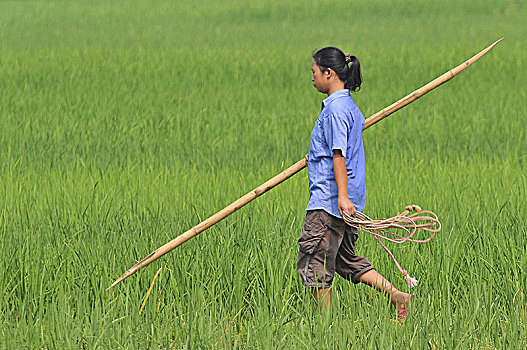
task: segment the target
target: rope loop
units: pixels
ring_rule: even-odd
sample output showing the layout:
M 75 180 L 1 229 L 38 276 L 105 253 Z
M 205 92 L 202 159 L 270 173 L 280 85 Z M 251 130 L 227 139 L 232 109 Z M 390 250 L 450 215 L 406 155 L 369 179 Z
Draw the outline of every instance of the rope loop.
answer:
M 390 250 L 382 243 L 381 239 L 395 243 L 402 244 L 406 242 L 423 243 L 428 242 L 435 237 L 435 234 L 441 230 L 441 224 L 436 214 L 430 211 L 422 210 L 418 205 L 408 205 L 403 212 L 393 217 L 385 219 L 372 219 L 363 213 L 359 212 L 352 216 L 348 215 L 347 213 L 343 213 L 343 220 L 350 226 L 372 235 L 391 257 L 410 288 L 417 286 L 418 280 L 408 275 L 408 272 L 402 268 Z M 413 238 L 417 231 L 426 231 L 431 233 L 429 237 L 424 239 L 417 239 Z M 392 231 L 399 230 L 405 232 L 401 234 Z

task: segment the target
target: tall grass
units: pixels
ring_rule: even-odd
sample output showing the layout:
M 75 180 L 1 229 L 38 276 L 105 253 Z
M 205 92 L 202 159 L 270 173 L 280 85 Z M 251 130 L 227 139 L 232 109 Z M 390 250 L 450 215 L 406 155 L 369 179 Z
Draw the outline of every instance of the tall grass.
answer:
M 140 1 L 128 2 L 0 1 L 0 262 L 0 348 L 350 348 L 525 348 L 527 342 L 525 316 L 527 265 L 527 197 L 526 84 L 523 78 L 527 53 L 524 46 L 526 5 L 519 1 L 432 2 L 428 1 L 311 2 Z M 405 205 L 415 203 L 439 213 L 444 229 L 430 244 L 393 248 L 398 258 L 419 280 L 414 316 L 400 327 L 386 298 L 363 286 L 355 286 L 336 278 L 332 313 L 320 316 L 295 272 L 297 241 L 307 201 L 307 173 L 301 173 L 106 293 L 105 288 L 129 267 L 155 249 L 301 158 L 307 151 L 311 131 L 323 97 L 310 86 L 310 52 L 327 44 L 337 45 L 358 56 L 363 66 L 364 88 L 353 96 L 367 116 L 463 61 L 503 35 L 505 41 L 454 80 L 365 132 L 368 195 L 367 214 L 379 217 L 395 214 Z M 382 249 L 367 235 L 360 236 L 358 252 L 370 258 L 377 269 L 404 290 L 404 282 Z M 156 270 L 166 265 L 142 314 L 137 313 Z

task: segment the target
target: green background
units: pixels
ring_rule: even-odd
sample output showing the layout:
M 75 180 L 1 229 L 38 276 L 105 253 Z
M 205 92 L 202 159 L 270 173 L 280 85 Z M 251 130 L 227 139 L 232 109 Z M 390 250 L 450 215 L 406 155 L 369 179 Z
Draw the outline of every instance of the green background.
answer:
M 526 65 L 527 7 L 523 1 L 297 1 L 136 1 L 0 1 L 0 321 L 0 348 L 332 348 L 525 348 L 527 343 L 525 313 L 527 274 L 527 216 Z M 296 272 L 297 239 L 302 227 L 307 196 L 307 172 L 302 172 L 106 293 L 105 289 L 128 268 L 154 250 L 302 158 L 307 152 L 310 134 L 323 98 L 311 85 L 311 53 L 332 44 L 360 58 L 364 80 L 361 91 L 352 96 L 367 117 L 474 55 L 502 36 L 504 41 L 455 79 L 365 132 L 368 197 L 366 213 L 373 217 L 392 216 L 413 202 L 438 213 L 444 228 L 430 244 L 390 246 L 401 264 L 420 280 L 413 317 L 399 327 L 388 299 L 369 289 L 336 278 L 333 309 L 321 317 Z M 373 238 L 363 233 L 357 249 L 400 289 L 406 290 L 404 282 L 392 262 Z M 156 270 L 165 266 L 142 313 L 138 312 Z

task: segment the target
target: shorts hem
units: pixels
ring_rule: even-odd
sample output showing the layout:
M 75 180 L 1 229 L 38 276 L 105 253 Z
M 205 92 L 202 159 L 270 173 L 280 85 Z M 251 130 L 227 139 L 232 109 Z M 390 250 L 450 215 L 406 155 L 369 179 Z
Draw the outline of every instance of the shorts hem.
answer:
M 351 281 L 352 283 L 356 284 L 360 283 L 360 276 L 361 276 L 365 273 L 369 271 L 374 269 L 373 266 L 369 266 L 369 267 L 363 269 L 352 276 Z
M 316 288 L 320 289 L 324 288 L 328 288 L 332 287 L 332 283 L 307 283 L 303 282 L 304 286 L 310 288 Z

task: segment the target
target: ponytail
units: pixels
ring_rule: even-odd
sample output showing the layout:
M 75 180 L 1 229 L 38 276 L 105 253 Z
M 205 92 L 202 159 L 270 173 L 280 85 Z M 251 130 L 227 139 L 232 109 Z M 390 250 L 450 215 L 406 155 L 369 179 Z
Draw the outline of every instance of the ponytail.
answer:
M 361 82 L 362 84 L 362 79 L 360 67 L 360 63 L 357 57 L 353 56 L 348 56 L 349 54 L 346 56 L 349 57 L 350 62 L 348 68 L 348 72 L 345 81 L 345 87 L 351 91 L 355 92 L 360 90 Z

